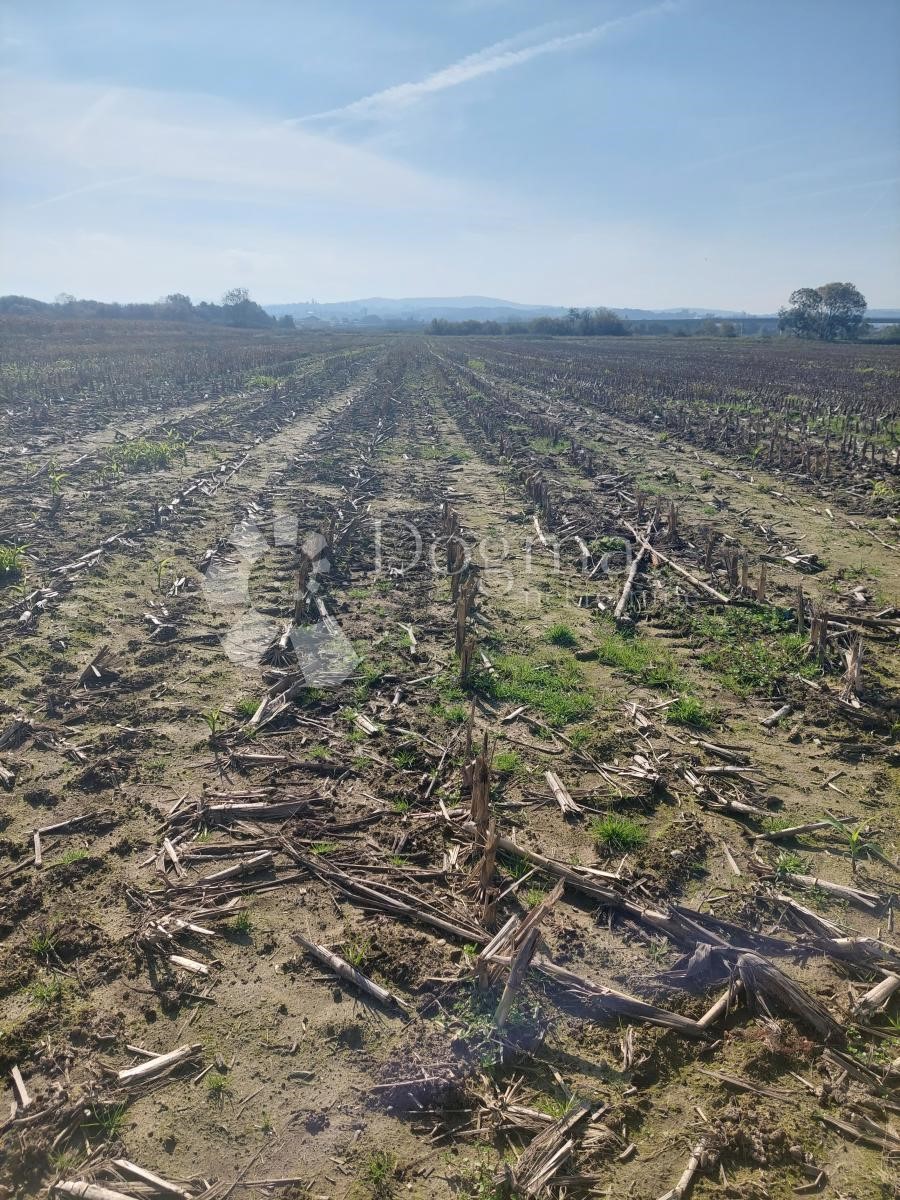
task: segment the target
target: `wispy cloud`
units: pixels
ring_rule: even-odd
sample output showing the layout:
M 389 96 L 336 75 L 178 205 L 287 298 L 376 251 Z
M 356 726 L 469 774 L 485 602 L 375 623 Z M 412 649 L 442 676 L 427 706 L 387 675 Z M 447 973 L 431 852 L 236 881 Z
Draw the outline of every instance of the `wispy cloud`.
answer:
M 15 96 L 15 105 L 0 109 L 0 150 L 7 175 L 40 192 L 49 183 L 49 193 L 32 196 L 23 207 L 37 209 L 81 196 L 136 184 L 174 198 L 185 188 L 206 189 L 211 205 L 255 197 L 270 205 L 306 202 L 357 204 L 362 195 L 368 210 L 439 212 L 448 206 L 447 196 L 459 197 L 459 187 L 449 178 L 437 178 L 362 147 L 347 146 L 321 132 L 283 126 L 233 103 L 202 96 L 56 82 L 19 76 L 7 79 L 6 95 Z
M 538 58 L 579 49 L 599 41 L 612 34 L 639 24 L 655 16 L 675 11 L 680 7 L 679 0 L 661 0 L 661 2 L 621 17 L 615 18 L 576 33 L 557 36 L 515 49 L 509 49 L 510 40 L 493 44 L 421 79 L 401 83 L 363 97 L 346 105 L 295 119 L 291 124 L 322 120 L 384 117 L 415 104 L 425 97 L 460 86 L 478 78 L 519 67 Z

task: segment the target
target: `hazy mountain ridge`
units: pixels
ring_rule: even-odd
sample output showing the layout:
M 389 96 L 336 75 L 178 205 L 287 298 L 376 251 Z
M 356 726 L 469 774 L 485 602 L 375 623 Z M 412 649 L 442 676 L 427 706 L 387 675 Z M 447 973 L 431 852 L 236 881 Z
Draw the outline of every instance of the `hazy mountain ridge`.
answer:
M 301 302 L 262 305 L 273 316 L 289 315 L 299 320 L 313 318 L 324 321 L 405 320 L 425 322 L 435 319 L 466 320 L 525 320 L 540 316 L 562 317 L 568 312 L 567 306 L 533 305 L 480 296 L 432 297 L 393 298 L 375 297 L 337 302 L 320 303 L 313 300 Z M 772 317 L 776 314 L 752 314 L 734 310 L 687 307 L 654 310 L 609 306 L 622 319 L 637 320 L 692 319 L 710 317 L 737 319 L 760 315 Z

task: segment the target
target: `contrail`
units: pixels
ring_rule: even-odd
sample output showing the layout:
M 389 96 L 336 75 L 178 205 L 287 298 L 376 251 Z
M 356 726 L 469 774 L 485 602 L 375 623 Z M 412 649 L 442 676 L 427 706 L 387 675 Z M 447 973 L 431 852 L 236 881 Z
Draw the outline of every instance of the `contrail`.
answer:
M 580 32 L 559 36 L 516 50 L 501 49 L 509 41 L 497 43 L 462 59 L 420 80 L 401 83 L 361 98 L 346 105 L 293 120 L 289 123 L 352 117 L 376 117 L 412 105 L 422 97 L 456 87 L 480 77 L 511 69 L 541 57 L 577 48 L 595 42 L 616 31 L 627 28 L 653 16 L 676 10 L 679 6 L 678 0 L 662 0 L 662 2 L 623 17 L 616 18 Z

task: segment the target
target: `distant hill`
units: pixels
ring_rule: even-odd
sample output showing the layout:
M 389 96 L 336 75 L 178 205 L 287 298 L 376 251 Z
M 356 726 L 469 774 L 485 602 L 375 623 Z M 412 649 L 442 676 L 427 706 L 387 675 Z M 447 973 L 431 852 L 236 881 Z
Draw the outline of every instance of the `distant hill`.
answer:
M 411 321 L 422 323 L 436 319 L 469 320 L 491 320 L 530 319 L 537 316 L 563 316 L 567 310 L 561 307 L 523 304 L 479 296 L 441 298 L 403 298 L 397 299 L 376 297 L 339 302 L 319 303 L 313 300 L 305 302 L 265 305 L 266 311 L 274 316 L 289 315 L 298 320 L 313 318 L 326 321 L 359 323 L 389 321 Z
M 400 322 L 427 323 L 434 319 L 463 320 L 495 320 L 500 321 L 529 320 L 539 316 L 562 317 L 568 310 L 565 306 L 533 305 L 480 296 L 428 298 L 403 298 L 397 299 L 377 297 L 339 302 L 321 303 L 312 300 L 304 302 L 264 305 L 265 310 L 274 317 L 288 315 L 299 321 L 319 320 L 324 322 L 375 324 Z M 625 320 L 695 319 L 704 317 L 747 318 L 754 314 L 730 310 L 690 307 L 656 310 L 609 307 Z

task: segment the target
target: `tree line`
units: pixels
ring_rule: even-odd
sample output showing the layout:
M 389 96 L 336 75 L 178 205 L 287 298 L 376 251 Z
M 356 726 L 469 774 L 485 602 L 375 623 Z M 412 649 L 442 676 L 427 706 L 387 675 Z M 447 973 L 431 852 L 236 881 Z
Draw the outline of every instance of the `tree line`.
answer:
M 586 309 L 570 308 L 564 317 L 541 316 L 524 321 L 468 320 L 454 322 L 444 318 L 434 318 L 427 328 L 429 333 L 440 335 L 464 335 L 468 334 L 505 335 L 534 334 L 545 336 L 629 336 L 631 331 L 624 321 L 614 312 L 607 308 Z
M 219 304 L 202 301 L 195 305 L 186 294 L 172 293 L 155 302 L 118 303 L 81 299 L 63 292 L 53 302 L 45 302 L 22 296 L 0 296 L 0 315 L 39 316 L 74 319 L 97 318 L 145 321 L 167 321 L 223 325 L 241 328 L 295 328 L 295 321 L 289 314 L 277 318 L 269 315 L 260 305 L 251 299 L 247 288 L 233 288 L 226 292 Z

